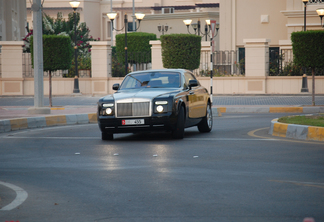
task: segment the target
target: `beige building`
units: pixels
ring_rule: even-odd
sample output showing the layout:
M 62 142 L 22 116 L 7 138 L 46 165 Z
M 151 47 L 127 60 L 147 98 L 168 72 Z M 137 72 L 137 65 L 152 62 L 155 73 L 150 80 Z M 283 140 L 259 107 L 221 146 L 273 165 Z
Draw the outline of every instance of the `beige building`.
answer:
M 304 4 L 302 0 L 152 0 L 134 0 L 135 12 L 142 12 L 146 14 L 140 26 L 137 31 L 155 33 L 158 37 L 162 34 L 158 30 L 158 25 L 168 25 L 169 29 L 166 33 L 187 33 L 187 28 L 183 22 L 184 19 L 192 19 L 193 24 L 200 19 L 202 35 L 204 32 L 205 19 L 212 19 L 217 21 L 220 27 L 214 42 L 216 43 L 216 50 L 238 51 L 236 60 L 245 57 L 245 76 L 213 78 L 214 94 L 233 94 L 246 93 L 254 94 L 259 93 L 264 94 L 293 94 L 300 93 L 302 79 L 298 76 L 269 76 L 269 57 L 273 51 L 278 52 L 282 49 L 291 50 L 290 36 L 292 32 L 304 30 Z M 91 31 L 91 35 L 95 38 L 99 37 L 102 41 L 92 42 L 92 78 L 80 78 L 80 91 L 84 94 L 104 94 L 111 93 L 111 85 L 116 82 L 120 82 L 123 78 L 112 78 L 110 58 L 111 50 L 110 46 L 115 35 L 124 31 L 111 31 L 111 23 L 106 14 L 113 9 L 118 15 L 114 22 L 114 27 L 121 30 L 124 25 L 124 16 L 127 12 L 129 26 L 132 27 L 133 0 L 80 0 L 81 4 L 77 10 L 80 14 L 81 21 L 86 22 Z M 0 56 L 0 95 L 33 95 L 34 81 L 32 75 L 27 75 L 26 64 L 26 55 L 22 53 L 23 38 L 26 34 L 27 23 L 32 28 L 32 21 L 31 0 L 0 0 L 0 34 L 2 49 Z M 316 14 L 316 9 L 324 7 L 324 0 L 309 0 L 307 4 L 306 17 L 306 30 L 322 30 L 320 17 Z M 52 17 L 56 17 L 58 12 L 62 12 L 65 19 L 72 10 L 68 0 L 43 0 L 43 11 Z M 58 77 L 53 79 L 53 95 L 67 95 L 73 92 L 73 79 Z M 152 68 L 161 68 L 161 46 L 159 41 L 152 41 Z M 318 75 L 316 82 L 316 93 L 324 93 L 324 77 Z M 209 38 L 203 37 L 202 50 L 208 54 L 210 50 Z M 210 87 L 210 77 L 199 77 L 202 84 L 208 88 Z M 44 93 L 48 93 L 48 78 L 44 77 Z M 237 64 L 230 64 L 232 70 Z M 312 82 L 308 81 L 310 90 Z M 189 31 L 194 32 L 190 26 Z
M 194 24 L 199 18 L 201 22 L 201 31 L 204 32 L 205 19 L 213 19 L 220 23 L 219 35 L 216 37 L 217 49 L 222 50 L 235 50 L 244 46 L 244 39 L 248 39 L 263 38 L 270 39 L 270 47 L 279 47 L 282 40 L 290 40 L 290 34 L 294 31 L 299 31 L 303 30 L 304 24 L 304 4 L 302 0 L 273 0 L 269 1 L 263 0 L 133 0 L 82 0 L 78 10 L 81 15 L 81 21 L 86 22 L 91 31 L 91 35 L 96 38 L 107 41 L 111 40 L 111 36 L 125 31 L 114 31 L 111 34 L 111 24 L 106 14 L 111 11 L 111 7 L 118 15 L 114 22 L 115 29 L 122 29 L 124 25 L 124 16 L 126 12 L 128 16 L 129 28 L 132 28 L 133 1 L 134 3 L 135 12 L 141 12 L 146 14 L 137 31 L 155 33 L 159 37 L 162 33 L 158 31 L 157 25 L 168 25 L 169 29 L 165 34 L 178 33 L 187 33 L 187 29 L 183 22 L 184 19 L 192 19 Z M 315 10 L 319 8 L 324 8 L 324 0 L 310 0 L 307 4 L 306 21 L 307 30 L 322 29 L 319 17 Z M 43 6 L 43 11 L 52 17 L 56 17 L 57 12 L 62 12 L 65 19 L 72 10 L 69 4 L 69 0 L 45 0 Z M 27 21 L 32 25 L 32 14 L 30 8 L 30 1 L 27 0 Z M 193 33 L 191 26 L 189 31 Z

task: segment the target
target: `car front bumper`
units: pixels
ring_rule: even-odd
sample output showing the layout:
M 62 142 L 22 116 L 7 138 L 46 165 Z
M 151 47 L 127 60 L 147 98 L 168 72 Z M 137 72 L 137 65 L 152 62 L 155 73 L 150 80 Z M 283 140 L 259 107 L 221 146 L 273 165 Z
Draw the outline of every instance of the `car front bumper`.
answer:
M 98 116 L 98 123 L 99 127 L 102 132 L 111 133 L 124 133 L 145 132 L 163 130 L 167 131 L 171 131 L 174 129 L 176 122 L 176 118 L 174 115 L 168 114 L 170 115 L 166 114 L 162 116 L 143 117 L 129 118 L 116 118 L 104 116 Z M 136 119 L 142 119 L 144 120 L 144 124 L 123 125 L 123 120 L 133 120 Z

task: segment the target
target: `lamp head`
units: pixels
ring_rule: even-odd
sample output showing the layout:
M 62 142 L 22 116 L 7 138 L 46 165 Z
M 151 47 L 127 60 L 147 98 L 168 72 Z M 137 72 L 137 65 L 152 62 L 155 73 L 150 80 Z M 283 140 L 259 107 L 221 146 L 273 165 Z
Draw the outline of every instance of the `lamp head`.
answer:
M 117 13 L 115 12 L 111 12 L 107 13 L 108 18 L 113 21 L 116 17 L 117 15 Z
M 161 25 L 158 25 L 158 31 L 161 32 Z
M 191 24 L 192 20 L 190 19 L 185 19 L 187 20 L 183 20 L 184 24 L 187 26 L 189 26 Z
M 306 5 L 309 1 L 310 0 L 302 0 L 302 2 Z
M 217 31 L 218 29 L 219 31 L 219 23 L 217 22 L 215 27 Z
M 316 9 L 317 14 L 321 17 L 323 17 L 324 15 L 324 8 L 318 8 L 320 9 Z
M 168 25 L 165 25 L 165 30 L 167 33 L 168 29 Z
M 144 20 L 143 19 L 145 16 L 145 14 L 143 13 L 138 12 L 140 13 L 135 13 L 135 16 L 138 21 Z
M 76 10 L 78 7 L 80 3 L 79 1 L 70 1 L 69 3 L 74 10 Z
M 196 30 L 198 27 L 198 23 L 192 23 L 191 25 L 194 30 Z

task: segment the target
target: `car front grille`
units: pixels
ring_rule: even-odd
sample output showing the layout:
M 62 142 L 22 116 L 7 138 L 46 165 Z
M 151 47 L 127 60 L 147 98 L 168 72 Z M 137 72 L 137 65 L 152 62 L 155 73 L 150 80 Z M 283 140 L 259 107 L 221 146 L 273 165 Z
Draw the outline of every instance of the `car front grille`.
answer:
M 119 102 L 121 103 L 117 103 L 117 116 L 120 117 L 137 117 L 150 116 L 150 102 L 137 102 L 127 103 Z

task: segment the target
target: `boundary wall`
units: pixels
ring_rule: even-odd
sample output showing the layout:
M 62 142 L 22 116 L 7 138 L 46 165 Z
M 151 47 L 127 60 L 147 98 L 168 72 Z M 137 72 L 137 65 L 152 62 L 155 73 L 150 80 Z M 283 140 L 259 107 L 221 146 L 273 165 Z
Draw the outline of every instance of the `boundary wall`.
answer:
M 213 77 L 213 94 L 297 94 L 301 93 L 302 83 L 302 76 L 268 76 L 269 64 L 269 39 L 245 39 L 246 61 L 245 77 Z M 34 95 L 34 78 L 24 78 L 23 71 L 22 51 L 23 41 L 0 41 L 0 45 L 2 45 L 0 79 L 0 96 L 9 96 Z M 92 46 L 92 78 L 79 78 L 79 86 L 81 94 L 90 95 L 104 95 L 115 92 L 112 89 L 113 84 L 122 82 L 123 78 L 111 76 L 111 50 L 110 43 L 105 41 L 90 42 Z M 52 78 L 52 95 L 56 96 L 61 95 L 72 95 L 74 86 L 74 78 Z M 152 48 L 152 69 L 163 69 L 161 50 L 161 41 L 150 41 Z M 315 94 L 324 94 L 324 76 L 315 76 Z M 210 77 L 198 77 L 198 79 L 203 86 L 210 90 Z M 44 95 L 49 95 L 49 87 L 48 78 L 44 78 Z M 202 51 L 207 53 L 210 48 L 207 42 L 202 42 Z M 282 41 L 282 48 L 286 49 L 291 47 L 291 43 L 286 41 Z M 308 88 L 310 94 L 312 89 L 312 77 L 308 77 Z

